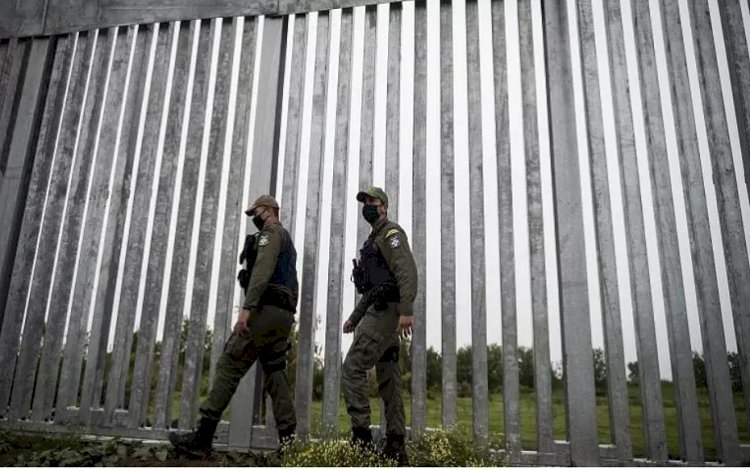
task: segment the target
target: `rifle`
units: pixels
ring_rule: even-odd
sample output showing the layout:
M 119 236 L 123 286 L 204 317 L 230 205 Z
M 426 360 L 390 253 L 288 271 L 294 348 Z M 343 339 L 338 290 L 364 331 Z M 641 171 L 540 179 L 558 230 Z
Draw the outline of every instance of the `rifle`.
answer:
M 246 261 L 246 267 L 239 270 L 237 277 L 237 279 L 241 287 L 246 291 L 248 287 L 254 265 L 257 257 L 256 242 L 259 232 L 247 235 L 245 239 L 244 246 L 239 256 L 239 264 L 241 265 Z

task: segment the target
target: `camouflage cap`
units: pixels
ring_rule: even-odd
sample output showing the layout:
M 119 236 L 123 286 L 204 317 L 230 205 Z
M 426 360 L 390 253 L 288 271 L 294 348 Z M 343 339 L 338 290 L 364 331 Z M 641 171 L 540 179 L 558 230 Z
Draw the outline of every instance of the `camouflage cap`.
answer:
M 252 216 L 254 211 L 258 207 L 263 206 L 272 208 L 279 209 L 279 206 L 275 198 L 269 195 L 260 195 L 255 201 L 250 208 L 245 211 L 245 215 Z
M 388 205 L 388 197 L 382 188 L 371 186 L 367 190 L 363 190 L 358 193 L 356 197 L 357 201 L 364 202 L 366 197 L 372 197 L 381 200 L 384 205 Z

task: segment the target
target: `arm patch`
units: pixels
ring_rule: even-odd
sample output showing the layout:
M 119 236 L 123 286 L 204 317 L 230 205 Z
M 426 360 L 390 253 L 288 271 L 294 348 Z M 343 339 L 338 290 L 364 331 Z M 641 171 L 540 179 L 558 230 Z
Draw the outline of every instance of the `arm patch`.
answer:
M 392 227 L 386 234 L 385 238 L 389 245 L 391 249 L 398 248 L 401 244 L 401 231 Z

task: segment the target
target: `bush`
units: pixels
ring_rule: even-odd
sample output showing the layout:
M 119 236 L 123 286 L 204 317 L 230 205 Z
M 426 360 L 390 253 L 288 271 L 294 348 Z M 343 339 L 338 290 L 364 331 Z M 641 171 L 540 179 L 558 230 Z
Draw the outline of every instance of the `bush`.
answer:
M 380 467 L 395 466 L 396 463 L 375 452 L 362 452 L 359 448 L 344 440 L 326 440 L 322 441 L 295 442 L 285 448 L 282 460 L 282 466 L 289 467 Z
M 407 449 L 410 461 L 410 465 L 422 467 L 454 467 L 458 466 L 465 467 L 475 467 L 500 466 L 502 463 L 498 458 L 494 457 L 486 450 L 474 443 L 471 433 L 461 432 L 454 428 L 447 428 L 421 434 L 407 443 Z
M 492 457 L 488 451 L 474 444 L 471 433 L 461 432 L 454 428 L 447 428 L 421 434 L 413 440 L 407 441 L 407 450 L 411 466 L 425 467 L 429 466 L 448 467 L 462 466 L 467 467 L 500 466 L 501 462 L 498 458 Z M 385 458 L 377 452 L 363 452 L 358 448 L 343 440 L 328 440 L 322 441 L 295 442 L 285 449 L 282 460 L 282 466 L 291 467 L 389 467 L 396 466 L 396 462 Z

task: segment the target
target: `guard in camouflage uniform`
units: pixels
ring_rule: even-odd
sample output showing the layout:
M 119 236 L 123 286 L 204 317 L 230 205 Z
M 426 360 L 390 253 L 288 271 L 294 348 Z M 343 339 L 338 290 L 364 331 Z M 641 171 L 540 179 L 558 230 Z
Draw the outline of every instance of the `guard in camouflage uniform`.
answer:
M 243 254 L 248 260 L 248 270 L 240 272 L 239 280 L 246 289 L 246 297 L 236 325 L 217 363 L 214 381 L 205 401 L 200 407 L 201 419 L 197 431 L 189 433 L 170 433 L 169 439 L 177 449 L 197 457 L 211 451 L 213 437 L 222 414 L 228 405 L 241 379 L 257 359 L 263 368 L 265 377 L 264 388 L 272 398 L 274 415 L 280 442 L 284 443 L 292 439 L 296 425 L 296 420 L 292 397 L 286 373 L 286 354 L 289 347 L 288 338 L 292 329 L 298 296 L 298 282 L 296 270 L 296 251 L 290 235 L 278 220 L 279 206 L 275 199 L 267 194 L 259 197 L 246 213 L 260 231 L 243 250 Z
M 343 333 L 355 332 L 354 339 L 343 365 L 342 388 L 352 426 L 352 441 L 364 447 L 370 445 L 373 439 L 370 431 L 371 415 L 366 371 L 375 366 L 377 375 L 379 392 L 384 402 L 387 427 L 385 455 L 394 459 L 401 465 L 407 465 L 408 461 L 404 447 L 405 423 L 402 394 L 402 377 L 398 361 L 399 353 L 399 333 L 406 337 L 411 334 L 413 309 L 417 288 L 417 269 L 406 235 L 401 227 L 387 218 L 388 198 L 382 188 L 372 187 L 357 194 L 357 201 L 364 203 L 362 215 L 372 226 L 372 231 L 360 251 L 359 261 L 355 260 L 352 278 L 362 297 L 343 327 Z

